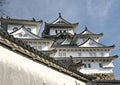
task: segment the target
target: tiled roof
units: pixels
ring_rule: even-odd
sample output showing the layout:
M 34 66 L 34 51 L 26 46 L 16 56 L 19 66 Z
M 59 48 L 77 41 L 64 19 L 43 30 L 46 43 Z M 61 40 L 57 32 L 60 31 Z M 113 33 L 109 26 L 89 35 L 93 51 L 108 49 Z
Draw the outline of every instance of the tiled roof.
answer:
M 98 85 L 120 85 L 120 80 L 98 80 L 93 82 L 95 83 L 93 84 Z
M 40 23 L 44 22 L 42 20 L 36 21 L 34 18 L 31 20 L 19 19 L 9 18 L 11 17 L 7 18 L 4 18 L 2 17 L 1 16 L 0 21 L 5 21 L 3 20 L 10 21 L 8 20 L 15 21 L 19 21 L 32 22 L 42 22 Z
M 17 39 L 10 35 L 8 35 L 10 34 L 4 31 L 0 30 L 0 39 L 1 39 L 0 43 L 8 47 L 13 49 L 14 52 L 15 50 L 22 54 L 26 55 L 28 57 L 33 60 L 38 62 L 43 63 L 48 66 L 50 66 L 50 68 L 52 68 L 64 73 L 69 74 L 67 75 L 71 75 L 71 76 L 86 82 L 87 81 L 89 81 L 93 79 L 93 77 L 86 75 L 75 70 L 70 68 L 66 65 L 59 62 L 52 58 L 47 55 L 46 55 L 41 52 L 40 52 L 37 50 L 22 42 L 22 40 Z M 15 46 L 16 47 L 20 47 L 20 49 L 15 48 L 13 47 Z M 14 45 L 14 46 L 12 46 L 11 47 L 11 43 Z
M 25 25 L 36 25 L 37 27 L 37 34 L 39 34 L 39 31 L 43 23 L 43 21 L 42 20 L 38 21 L 37 22 L 34 18 L 31 20 L 20 19 L 6 18 L 2 18 L 1 16 L 0 20 L 1 22 L 1 26 L 3 30 L 3 27 L 6 32 L 8 28 L 7 24 L 8 25 L 9 24 L 13 24 L 18 25 L 18 24 L 22 26 Z

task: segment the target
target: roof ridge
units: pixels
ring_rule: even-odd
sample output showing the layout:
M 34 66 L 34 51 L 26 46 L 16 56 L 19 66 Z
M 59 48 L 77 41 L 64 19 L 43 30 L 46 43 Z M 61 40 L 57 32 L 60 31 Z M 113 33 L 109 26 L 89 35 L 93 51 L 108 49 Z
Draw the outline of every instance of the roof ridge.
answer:
M 58 18 L 54 20 L 51 24 L 58 20 L 58 19 L 62 19 L 64 21 L 68 23 L 66 24 L 71 24 L 71 23 L 64 19 L 61 15 L 61 14 L 60 12 Z
M 43 22 L 43 20 L 40 20 L 36 21 L 35 18 L 32 18 L 32 20 L 23 19 L 19 19 L 11 18 L 12 17 L 5 18 L 1 17 L 0 19 L 1 21 L 4 20 L 13 20 L 22 21 L 35 22 Z

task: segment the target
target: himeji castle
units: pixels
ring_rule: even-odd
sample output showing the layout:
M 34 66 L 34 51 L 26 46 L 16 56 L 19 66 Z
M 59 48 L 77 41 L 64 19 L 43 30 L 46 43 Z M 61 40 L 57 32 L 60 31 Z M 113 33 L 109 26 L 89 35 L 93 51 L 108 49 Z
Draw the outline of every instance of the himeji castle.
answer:
M 119 56 L 115 55 L 110 55 L 111 51 L 115 48 L 115 45 L 108 46 L 100 43 L 100 40 L 103 35 L 103 33 L 99 33 L 99 34 L 94 33 L 89 30 L 89 27 L 84 27 L 82 32 L 76 33 L 76 29 L 78 28 L 78 23 L 72 23 L 68 21 L 61 16 L 60 12 L 59 15 L 57 19 L 53 20 L 53 22 L 49 23 L 45 22 L 43 31 L 41 31 L 41 28 L 43 24 L 43 20 L 37 21 L 33 18 L 32 20 L 17 19 L 9 18 L 5 18 L 1 17 L 0 39 L 0 56 L 2 55 L 2 57 L 0 57 L 0 69 L 1 69 L 0 74 L 1 75 L 0 79 L 0 85 L 119 85 L 120 81 L 119 80 L 115 80 L 114 74 L 112 70 L 114 66 L 113 61 Z M 39 33 L 41 33 L 41 37 L 40 35 Z M 9 78 L 12 77 L 14 78 Z

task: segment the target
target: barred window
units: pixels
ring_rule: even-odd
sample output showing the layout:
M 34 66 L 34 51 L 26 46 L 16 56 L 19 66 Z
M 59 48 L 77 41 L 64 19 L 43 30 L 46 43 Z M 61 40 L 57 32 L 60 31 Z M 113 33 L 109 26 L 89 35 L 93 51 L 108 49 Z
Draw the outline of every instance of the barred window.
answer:
M 84 68 L 87 68 L 87 66 L 88 65 L 84 64 Z
M 99 67 L 102 68 L 103 67 L 101 63 L 99 63 Z
M 91 68 L 91 64 L 88 64 L 88 68 Z
M 66 56 L 66 53 L 63 53 L 63 56 Z
M 62 56 L 62 53 L 59 53 L 59 56 Z

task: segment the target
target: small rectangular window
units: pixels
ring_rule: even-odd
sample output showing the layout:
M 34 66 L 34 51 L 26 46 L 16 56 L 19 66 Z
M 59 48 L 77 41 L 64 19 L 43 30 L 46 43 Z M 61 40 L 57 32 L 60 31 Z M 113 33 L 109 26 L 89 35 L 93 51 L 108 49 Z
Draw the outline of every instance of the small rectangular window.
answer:
M 66 33 L 66 30 L 63 31 Z
M 102 68 L 103 67 L 101 63 L 99 63 L 99 67 Z
M 102 51 L 101 56 L 104 56 L 104 53 Z
M 66 53 L 63 53 L 63 56 L 66 56 Z
M 56 35 L 58 33 L 56 29 L 55 31 Z
M 62 30 L 60 30 L 60 33 L 62 33 Z
M 91 64 L 88 64 L 88 68 L 91 68 Z
M 88 65 L 84 64 L 84 68 L 87 68 L 87 66 Z
M 61 57 L 62 55 L 62 53 L 57 54 Z

